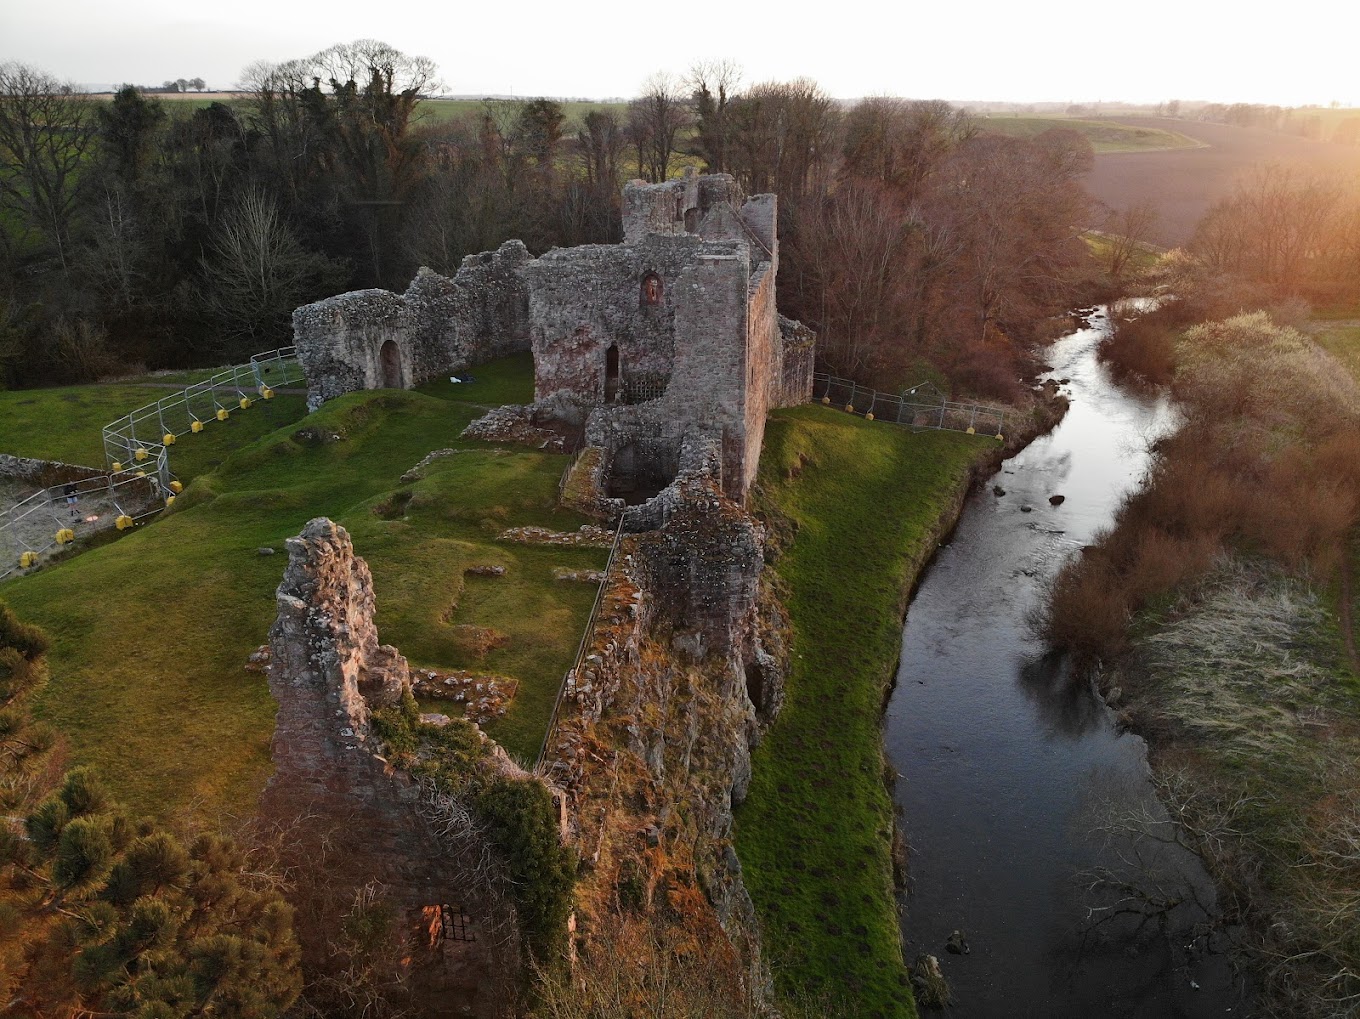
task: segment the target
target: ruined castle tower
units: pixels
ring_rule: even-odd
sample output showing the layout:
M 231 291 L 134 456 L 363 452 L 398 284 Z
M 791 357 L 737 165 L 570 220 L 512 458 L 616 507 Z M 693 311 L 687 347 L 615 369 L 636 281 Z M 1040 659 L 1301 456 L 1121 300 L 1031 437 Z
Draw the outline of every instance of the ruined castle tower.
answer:
M 589 444 L 603 447 L 619 464 L 664 481 L 679 471 L 682 441 L 699 437 L 717 447 L 723 492 L 740 502 L 754 479 L 768 410 L 807 401 L 811 391 L 813 337 L 805 327 L 777 315 L 775 289 L 778 261 L 775 195 L 744 196 L 732 176 L 689 173 L 682 179 L 653 186 L 635 180 L 624 188 L 624 243 L 555 249 L 535 260 L 520 241 L 507 241 L 497 251 L 468 256 L 452 279 L 422 269 L 403 296 L 376 289 L 349 293 L 300 308 L 294 313 L 295 344 L 309 383 L 309 406 L 355 389 L 411 387 L 515 351 L 533 351 L 536 409 L 584 425 Z

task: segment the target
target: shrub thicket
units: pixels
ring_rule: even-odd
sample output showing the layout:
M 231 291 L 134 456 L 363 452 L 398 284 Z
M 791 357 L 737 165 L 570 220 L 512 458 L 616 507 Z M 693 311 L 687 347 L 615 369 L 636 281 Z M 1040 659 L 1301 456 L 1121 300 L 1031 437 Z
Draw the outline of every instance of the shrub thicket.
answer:
M 0 991 L 7 1015 L 54 1015 L 270 1017 L 283 1014 L 300 989 L 299 950 L 292 928 L 292 911 L 272 888 L 249 871 L 243 853 L 231 840 L 208 834 L 184 840 L 151 821 L 134 821 L 124 813 L 89 769 L 78 768 L 63 775 L 53 766 L 58 750 L 51 733 L 28 718 L 27 701 L 45 679 L 42 633 L 17 621 L 6 605 L 0 604 L 0 781 L 7 818 L 0 826 Z
M 474 725 L 459 718 L 439 727 L 420 724 L 414 700 L 408 697 L 401 705 L 374 713 L 375 728 L 390 757 L 416 777 L 432 780 L 440 794 L 455 798 L 467 806 L 505 868 L 523 943 L 531 956 L 544 961 L 559 956 L 572 906 L 575 866 L 573 851 L 562 843 L 556 813 L 548 787 L 535 779 L 510 776 L 490 765 L 488 746 Z
M 1360 388 L 1330 356 L 1291 328 L 1274 325 L 1264 313 L 1256 313 L 1190 328 L 1176 347 L 1177 366 L 1173 386 L 1186 419 L 1177 433 L 1157 444 L 1155 460 L 1144 486 L 1120 506 L 1114 527 L 1080 558 L 1069 561 L 1056 577 L 1042 624 L 1049 639 L 1091 657 L 1108 657 L 1123 649 L 1128 622 L 1139 607 L 1207 571 L 1219 551 L 1228 548 L 1267 557 L 1296 574 L 1328 574 L 1360 509 Z

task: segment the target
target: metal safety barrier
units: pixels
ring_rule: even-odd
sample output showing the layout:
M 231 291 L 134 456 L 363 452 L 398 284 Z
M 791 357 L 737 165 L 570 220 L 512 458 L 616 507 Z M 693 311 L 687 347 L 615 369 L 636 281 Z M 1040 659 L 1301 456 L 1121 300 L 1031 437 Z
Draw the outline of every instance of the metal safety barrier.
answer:
M 610 572 L 613 567 L 623 532 L 624 522 L 621 517 L 603 572 L 602 579 L 585 626 L 572 667 L 565 673 L 559 687 L 541 745 L 534 764 L 535 771 L 543 765 L 552 736 L 556 731 L 562 705 L 568 687 L 583 665 L 607 586 Z
M 0 549 L 6 549 L 13 554 L 0 562 L 0 579 L 34 566 L 44 554 L 90 532 L 114 527 L 123 530 L 160 511 L 178 492 L 178 482 L 162 480 L 168 477 L 168 469 L 162 460 L 43 488 L 20 501 L 0 511 Z
M 916 429 L 956 430 L 971 434 L 1004 435 L 1005 408 L 983 403 L 950 400 L 933 384 L 926 382 L 897 393 L 883 393 L 850 380 L 814 372 L 812 400 L 874 420 L 880 420 Z
M 304 376 L 296 357 L 296 348 L 291 346 L 255 355 L 247 363 L 229 367 L 205 380 L 190 385 L 161 399 L 133 410 L 103 428 L 103 442 L 107 467 L 115 471 L 131 463 L 151 459 L 159 449 L 173 445 L 179 437 L 201 431 L 209 421 L 226 421 L 233 410 L 248 408 L 256 398 L 271 399 L 275 390 L 291 383 L 303 381 Z
M 90 476 L 41 489 L 0 511 L 0 556 L 12 551 L 12 557 L 0 559 L 0 580 L 36 565 L 44 554 L 91 532 L 116 526 L 122 531 L 171 504 L 182 487 L 170 466 L 171 450 L 181 436 L 202 431 L 208 421 L 226 421 L 234 409 L 246 409 L 257 399 L 272 399 L 276 389 L 306 380 L 292 346 L 253 355 L 247 363 L 236 365 L 136 409 L 102 428 L 106 472 L 90 468 Z

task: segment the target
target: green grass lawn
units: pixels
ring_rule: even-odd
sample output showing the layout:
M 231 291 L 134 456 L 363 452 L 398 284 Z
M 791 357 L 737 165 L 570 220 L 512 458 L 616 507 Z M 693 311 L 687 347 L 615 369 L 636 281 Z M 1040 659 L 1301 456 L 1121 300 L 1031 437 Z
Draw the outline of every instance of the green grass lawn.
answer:
M 817 407 L 775 412 L 767 428 L 759 475 L 759 506 L 798 525 L 795 537 L 775 563 L 794 628 L 794 656 L 784 709 L 755 754 L 750 796 L 737 813 L 737 847 L 767 940 L 766 949 L 781 993 L 855 1001 L 859 1014 L 904 1017 L 916 1014 L 906 982 L 891 874 L 892 801 L 884 782 L 881 723 L 883 702 L 900 652 L 901 621 L 910 585 L 935 549 L 942 515 L 960 494 L 973 461 L 996 442 L 955 433 L 914 432 Z
M 485 406 L 499 406 L 505 404 L 525 404 L 533 401 L 534 379 L 532 353 L 525 351 L 464 372 L 457 377 L 464 380 L 471 376 L 476 381 L 452 383 L 446 375 L 425 383 L 418 390 L 441 399 L 470 403 Z
M 229 370 L 231 365 L 180 370 L 161 370 L 141 373 L 123 378 L 113 378 L 104 381 L 125 384 L 147 384 L 159 386 L 175 385 L 186 386 L 207 380 L 213 376 Z
M 243 447 L 189 485 L 172 513 L 113 542 L 0 586 L 0 594 L 20 615 L 50 631 L 52 681 L 34 706 L 68 738 L 72 760 L 98 766 L 120 799 L 136 810 L 165 815 L 188 807 L 208 817 L 249 815 L 270 772 L 269 748 L 275 708 L 264 677 L 243 671 L 248 654 L 266 641 L 285 558 L 257 554 L 262 546 L 278 549 L 311 518 L 326 514 L 347 527 L 374 572 L 381 640 L 398 645 L 414 665 L 494 671 L 520 680 L 520 692 L 508 714 L 487 729 L 523 760 L 533 758 L 561 678 L 568 668 L 594 596 L 593 587 L 552 580 L 552 567 L 601 568 L 602 550 L 533 548 L 494 541 L 503 527 L 529 523 L 574 529 L 584 518 L 553 508 L 564 456 L 460 441 L 458 434 L 481 408 L 419 392 L 381 391 L 350 394 L 330 402 L 306 422 L 341 433 L 340 442 L 310 442 L 292 422 Z M 453 627 L 464 622 L 494 628 L 508 638 L 506 645 L 476 660 L 453 639 Z M 522 358 L 483 369 L 487 395 L 532 387 Z M 433 449 L 469 450 L 431 463 L 422 479 L 404 485 L 399 478 Z M 245 420 L 280 399 L 232 415 L 183 445 Z M 504 564 L 505 578 L 463 578 L 468 566 Z
M 119 383 L 107 385 L 88 385 L 49 389 L 0 391 L 0 453 L 102 467 L 106 464 L 101 436 L 103 426 L 134 409 L 167 396 L 172 390 Z M 305 415 L 305 398 L 298 395 L 280 395 L 269 401 L 258 400 L 247 410 L 236 410 L 226 422 L 206 421 L 203 432 L 182 436 L 169 455 L 173 471 L 186 482 L 221 463 L 231 451 Z
M 977 126 L 984 132 L 1029 138 L 1055 128 L 1063 128 L 1077 131 L 1089 140 L 1096 154 L 1148 151 L 1192 147 L 1201 147 L 1199 143 L 1181 134 L 1160 129 L 1140 127 L 1109 121 L 1068 118 L 1021 117 L 995 116 L 977 118 Z

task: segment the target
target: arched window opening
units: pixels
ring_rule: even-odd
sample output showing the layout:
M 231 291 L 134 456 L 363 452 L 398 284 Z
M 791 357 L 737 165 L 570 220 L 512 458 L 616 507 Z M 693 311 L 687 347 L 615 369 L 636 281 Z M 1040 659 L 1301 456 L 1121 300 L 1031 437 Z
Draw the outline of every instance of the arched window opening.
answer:
M 640 300 L 641 304 L 649 306 L 659 305 L 662 301 L 663 295 L 663 285 L 659 276 L 655 273 L 649 273 L 643 276 Z

